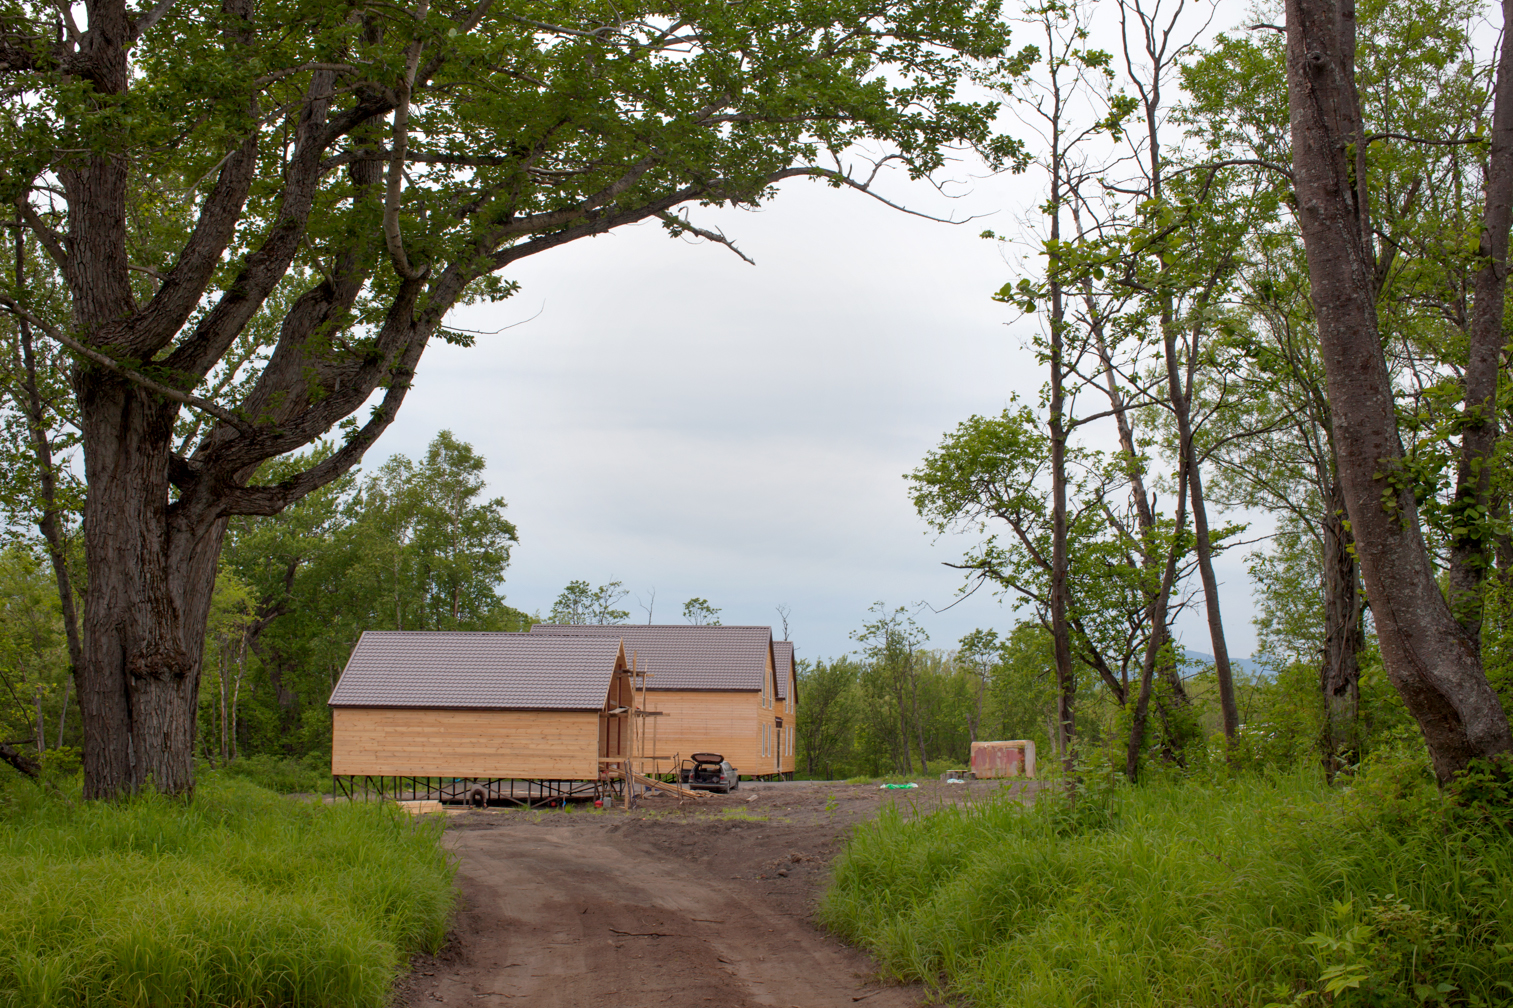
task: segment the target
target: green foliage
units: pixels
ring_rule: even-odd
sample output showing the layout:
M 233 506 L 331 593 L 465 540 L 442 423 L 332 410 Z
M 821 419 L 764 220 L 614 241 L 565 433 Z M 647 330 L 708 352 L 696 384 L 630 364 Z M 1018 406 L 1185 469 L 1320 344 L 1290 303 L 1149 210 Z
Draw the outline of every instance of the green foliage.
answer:
M 919 767 L 921 750 L 932 771 L 968 766 L 972 740 L 1031 738 L 1044 750 L 1048 743 L 1048 720 L 1056 708 L 1052 682 L 1048 681 L 1050 639 L 1040 624 L 1025 622 L 1003 640 L 993 631 L 976 630 L 963 637 L 956 650 L 921 648 L 922 636 L 903 610 L 889 611 L 879 606 L 872 609 L 879 617 L 855 635 L 866 645 L 861 655 L 798 665 L 798 771 L 806 777 L 832 779 L 860 774 L 862 779 L 905 778 Z M 1090 736 L 1099 737 L 1097 705 L 1090 703 Z
M 801 713 L 796 728 L 797 767 L 809 778 L 834 779 L 834 767 L 838 764 L 843 768 L 848 766 L 853 745 L 858 699 L 855 689 L 858 671 L 846 656 L 832 661 L 810 662 L 802 658 L 798 661 L 796 671 L 798 709 Z
M 1513 920 L 1513 836 L 1501 828 L 1464 827 L 1420 758 L 1372 760 L 1349 789 L 1330 789 L 1311 771 L 1229 775 L 1131 788 L 1110 775 L 1088 776 L 1074 796 L 1052 790 L 1031 808 L 1006 800 L 907 819 L 891 809 L 858 833 L 839 863 L 821 915 L 830 926 L 874 951 L 896 976 L 938 984 L 974 1003 L 1058 1006 L 1324 1005 L 1505 1004 Z
M 230 740 L 223 756 L 329 754 L 330 721 L 325 701 L 358 636 L 365 630 L 417 629 L 526 630 L 531 618 L 506 604 L 500 590 L 518 532 L 505 517 L 505 500 L 486 497 L 485 460 L 448 430 L 436 435 L 419 461 L 395 454 L 367 477 L 350 476 L 323 487 L 274 517 L 241 517 L 231 521 L 212 607 L 201 690 L 201 751 L 219 757 L 223 701 Z M 261 478 L 274 481 L 288 478 L 327 457 L 334 447 L 325 443 L 309 453 L 285 458 L 265 466 Z
M 241 757 L 227 764 L 222 771 L 224 776 L 244 779 L 278 794 L 323 794 L 331 791 L 331 763 L 329 753 L 316 751 L 297 759 L 264 754 Z
M 36 713 L 40 699 L 48 747 L 57 744 L 57 718 L 69 714 L 62 706 L 69 664 L 58 593 L 52 570 L 35 542 L 14 542 L 0 550 L 0 731 L 7 742 L 37 738 Z
M 594 589 L 585 580 L 574 580 L 569 583 L 555 601 L 547 622 L 574 625 L 616 624 L 625 622 L 629 615 L 628 611 L 618 609 L 614 606 L 628 593 L 620 581 L 613 581 Z
M 83 805 L 20 783 L 0 792 L 0 1004 L 8 1008 L 57 1008 L 104 1004 L 134 1008 L 320 1006 L 324 1008 L 381 1008 L 388 1004 L 390 984 L 407 953 L 440 947 L 451 908 L 453 865 L 440 847 L 438 826 L 415 822 L 387 803 L 322 806 L 283 799 L 246 782 L 212 773 L 200 783 L 192 804 L 155 797 Z
M 683 613 L 685 620 L 691 624 L 717 626 L 721 625 L 718 616 L 721 610 L 712 606 L 706 599 L 696 597 L 688 600 L 683 607 Z

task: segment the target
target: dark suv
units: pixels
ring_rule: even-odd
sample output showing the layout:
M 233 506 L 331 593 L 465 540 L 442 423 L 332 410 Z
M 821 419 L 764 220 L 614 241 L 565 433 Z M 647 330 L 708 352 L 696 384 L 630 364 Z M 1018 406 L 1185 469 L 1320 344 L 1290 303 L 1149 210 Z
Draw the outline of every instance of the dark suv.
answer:
M 704 789 L 728 793 L 739 788 L 740 778 L 738 770 L 724 760 L 722 754 L 706 753 L 694 753 L 681 770 L 681 783 L 692 789 Z

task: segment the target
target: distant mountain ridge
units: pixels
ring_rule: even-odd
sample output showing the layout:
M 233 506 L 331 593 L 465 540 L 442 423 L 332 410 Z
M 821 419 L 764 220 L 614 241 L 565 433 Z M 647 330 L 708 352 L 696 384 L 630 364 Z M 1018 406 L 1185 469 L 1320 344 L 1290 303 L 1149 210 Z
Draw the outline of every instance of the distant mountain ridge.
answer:
M 1238 658 L 1231 656 L 1230 663 L 1233 670 L 1250 674 L 1257 674 L 1266 675 L 1265 671 L 1251 658 Z M 1191 649 L 1184 648 L 1183 654 L 1185 658 L 1200 665 L 1212 665 L 1215 661 L 1211 654 L 1195 651 Z

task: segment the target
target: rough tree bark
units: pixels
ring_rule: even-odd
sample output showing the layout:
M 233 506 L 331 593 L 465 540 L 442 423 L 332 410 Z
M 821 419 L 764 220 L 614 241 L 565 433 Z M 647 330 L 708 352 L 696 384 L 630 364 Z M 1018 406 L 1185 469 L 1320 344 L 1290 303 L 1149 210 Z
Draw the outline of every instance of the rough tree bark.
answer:
M 0 759 L 24 775 L 35 780 L 39 778 L 41 773 L 41 766 L 36 760 L 7 743 L 0 743 Z
M 1423 731 L 1438 778 L 1445 782 L 1473 759 L 1513 750 L 1507 717 L 1484 674 L 1474 641 L 1454 617 L 1436 581 L 1421 532 L 1411 481 L 1405 471 L 1391 382 L 1378 330 L 1365 165 L 1365 141 L 1354 82 L 1355 12 L 1352 0 L 1287 0 L 1287 70 L 1297 216 L 1307 255 L 1313 304 L 1317 318 L 1342 489 L 1388 675 Z

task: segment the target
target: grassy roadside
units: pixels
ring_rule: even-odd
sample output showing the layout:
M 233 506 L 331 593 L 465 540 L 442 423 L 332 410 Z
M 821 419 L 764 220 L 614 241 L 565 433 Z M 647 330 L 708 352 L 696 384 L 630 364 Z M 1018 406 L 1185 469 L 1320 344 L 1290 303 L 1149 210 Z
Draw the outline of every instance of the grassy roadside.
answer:
M 236 778 L 211 773 L 189 805 L 153 796 L 116 804 L 80 803 L 16 782 L 0 791 L 0 1006 L 8 1008 L 100 1005 L 163 1008 L 178 1006 L 310 1006 L 314 1008 L 381 1008 L 404 954 L 440 946 L 453 898 L 453 867 L 439 846 L 440 824 L 417 823 L 383 803 L 327 806 L 292 801 Z
M 859 830 L 840 861 L 821 913 L 827 925 L 870 949 L 898 976 L 939 985 L 979 1006 L 1380 1005 L 1454 1004 L 1475 1007 L 1513 1005 L 1513 839 L 1504 823 L 1469 822 L 1449 811 L 1418 766 L 1399 764 L 1374 769 L 1348 790 L 1328 788 L 1313 774 L 1148 785 L 1137 789 L 1104 786 L 1082 796 L 1073 811 L 1054 797 L 1030 809 L 1005 800 L 907 819 L 891 810 Z

